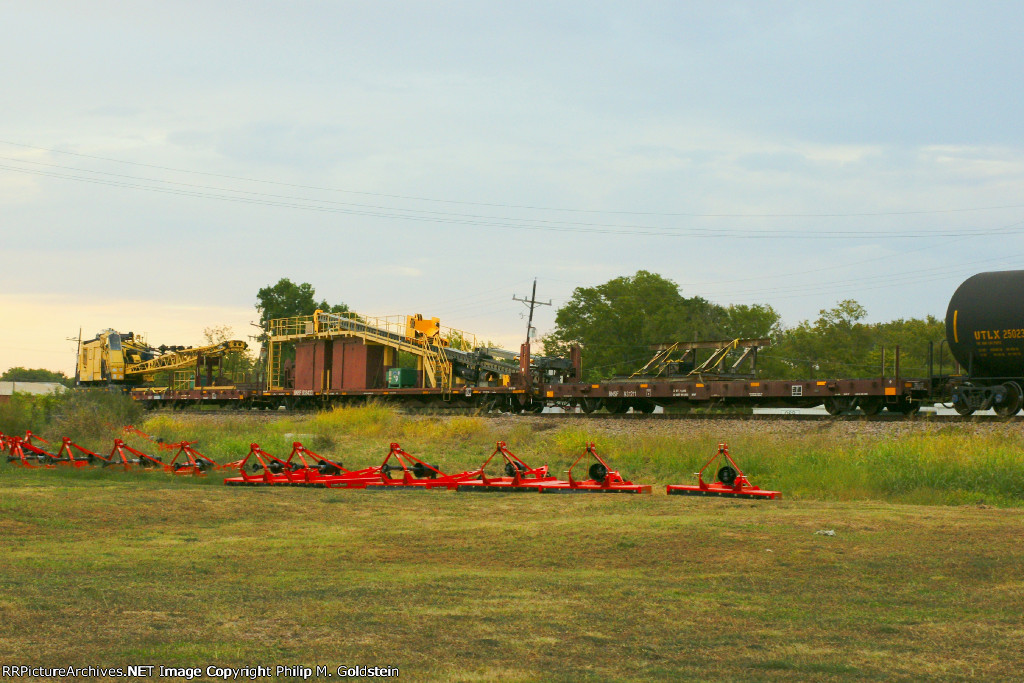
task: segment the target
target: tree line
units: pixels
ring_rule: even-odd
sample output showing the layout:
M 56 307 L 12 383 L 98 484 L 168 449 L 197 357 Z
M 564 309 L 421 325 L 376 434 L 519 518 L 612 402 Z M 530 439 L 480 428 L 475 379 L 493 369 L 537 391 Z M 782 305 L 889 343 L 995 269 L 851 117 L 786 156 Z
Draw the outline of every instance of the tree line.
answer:
M 868 377 L 881 373 L 884 353 L 886 370 L 892 373 L 896 345 L 900 347 L 901 374 L 921 376 L 927 373 L 928 345 L 944 338 L 944 323 L 933 316 L 896 320 L 883 323 L 866 323 L 867 311 L 854 300 L 840 301 L 834 308 L 820 311 L 819 318 L 785 328 L 778 313 L 770 305 L 754 304 L 719 305 L 699 296 L 685 297 L 676 283 L 660 275 L 642 270 L 633 275 L 618 277 L 598 286 L 576 288 L 571 298 L 556 313 L 555 329 L 543 339 L 544 352 L 549 355 L 566 355 L 571 344 L 579 344 L 583 349 L 585 379 L 592 381 L 631 374 L 653 356 L 651 345 L 678 342 L 768 337 L 772 344 L 758 353 L 759 376 L 781 379 Z

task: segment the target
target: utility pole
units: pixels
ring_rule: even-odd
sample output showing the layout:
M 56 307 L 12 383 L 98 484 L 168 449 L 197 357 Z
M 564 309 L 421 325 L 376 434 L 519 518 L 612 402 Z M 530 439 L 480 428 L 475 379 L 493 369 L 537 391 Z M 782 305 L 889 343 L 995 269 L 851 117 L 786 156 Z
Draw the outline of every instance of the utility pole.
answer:
M 75 384 L 78 385 L 80 378 L 80 373 L 79 360 L 81 355 L 82 333 L 82 329 L 81 326 L 77 337 L 69 337 L 65 339 L 68 341 L 77 341 L 77 346 L 75 364 L 75 374 L 74 376 Z
M 532 334 L 534 334 L 535 330 L 532 325 L 532 321 L 535 307 L 539 305 L 552 305 L 552 301 L 542 302 L 536 300 L 536 287 L 537 281 L 535 277 L 533 284 L 532 293 L 530 299 L 520 298 L 513 296 L 513 300 L 522 302 L 530 306 L 529 314 L 526 341 L 527 346 L 529 346 Z

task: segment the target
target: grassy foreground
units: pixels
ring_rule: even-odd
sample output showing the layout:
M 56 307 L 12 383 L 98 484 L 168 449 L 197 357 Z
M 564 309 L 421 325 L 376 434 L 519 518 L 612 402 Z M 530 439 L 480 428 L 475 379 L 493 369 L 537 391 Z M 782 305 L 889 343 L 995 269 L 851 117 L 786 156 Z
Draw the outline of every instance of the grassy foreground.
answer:
M 324 665 L 397 665 L 404 680 L 636 680 L 677 677 L 707 680 L 957 679 L 1010 680 L 1019 673 L 1024 602 L 1024 530 L 1018 510 L 841 503 L 762 503 L 647 497 L 478 496 L 438 492 L 399 494 L 291 489 L 228 489 L 187 481 L 128 475 L 75 479 L 4 469 L 0 482 L 0 662 L 21 664 Z M 813 533 L 833 528 L 833 537 Z
M 1016 680 L 1023 664 L 1024 548 L 1022 537 L 1019 436 L 1011 432 L 977 434 L 957 428 L 939 433 L 838 440 L 828 432 L 737 435 L 729 444 L 755 483 L 784 490 L 782 502 L 723 501 L 655 496 L 542 496 L 227 488 L 215 481 L 99 471 L 29 471 L 0 466 L 0 663 L 44 666 L 158 664 L 171 666 L 338 665 L 397 666 L 404 680 Z M 589 437 L 631 479 L 651 483 L 685 482 L 714 446 L 713 434 L 621 435 L 514 424 L 498 435 L 485 419 L 408 420 L 380 407 L 256 424 L 156 417 L 143 427 L 166 438 L 199 438 L 201 450 L 222 461 L 255 439 L 276 454 L 297 438 L 355 467 L 381 460 L 390 439 L 450 470 L 477 463 L 499 437 L 532 463 L 549 462 L 557 472 Z

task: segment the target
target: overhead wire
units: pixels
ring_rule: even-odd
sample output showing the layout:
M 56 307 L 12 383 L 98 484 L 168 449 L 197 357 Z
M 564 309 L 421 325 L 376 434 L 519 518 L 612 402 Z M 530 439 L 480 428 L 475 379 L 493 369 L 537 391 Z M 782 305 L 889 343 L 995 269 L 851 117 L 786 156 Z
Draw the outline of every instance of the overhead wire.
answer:
M 706 236 L 754 239 L 866 239 L 883 236 L 888 238 L 982 236 L 1000 235 L 1019 228 L 1018 224 L 996 228 L 932 228 L 925 230 L 847 230 L 753 229 L 729 227 L 670 227 L 639 224 L 602 223 L 445 212 L 282 195 L 129 175 L 0 156 L 9 162 L 27 164 L 77 173 L 85 173 L 107 177 L 102 178 L 0 164 L 0 169 L 27 174 L 115 187 L 230 202 L 321 212 L 415 221 L 513 229 L 640 236 Z
M 286 182 L 173 167 L 44 147 L 0 139 L 0 143 L 20 148 L 167 171 L 280 186 L 385 198 L 471 206 L 575 213 L 701 218 L 820 218 L 898 216 L 974 212 L 1024 208 L 1024 204 L 997 205 L 978 207 L 960 207 L 941 209 L 921 209 L 889 211 L 839 212 L 729 213 L 667 212 L 541 206 L 445 199 L 411 195 L 372 192 Z

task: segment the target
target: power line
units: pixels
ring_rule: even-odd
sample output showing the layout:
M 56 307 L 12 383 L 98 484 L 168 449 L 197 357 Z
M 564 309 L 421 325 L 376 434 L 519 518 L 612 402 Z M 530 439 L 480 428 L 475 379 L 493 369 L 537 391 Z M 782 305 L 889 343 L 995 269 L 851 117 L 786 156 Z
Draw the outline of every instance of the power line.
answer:
M 150 186 L 99 178 L 90 178 L 59 173 L 0 165 L 0 169 L 29 174 L 87 183 L 167 194 L 261 206 L 296 209 L 325 213 L 416 221 L 420 222 L 552 232 L 657 237 L 698 237 L 759 239 L 854 239 L 940 237 L 963 237 L 996 236 L 1012 233 L 1017 227 L 962 229 L 943 228 L 911 231 L 867 230 L 812 231 L 767 229 L 763 230 L 728 228 L 698 228 L 694 227 L 674 229 L 640 225 L 622 225 L 518 219 L 509 217 L 494 217 L 424 212 L 395 208 L 346 209 L 335 206 L 324 206 L 319 203 L 301 203 L 320 201 L 298 198 L 288 201 L 232 196 L 192 190 Z M 246 192 L 231 190 L 218 190 L 232 192 Z
M 871 217 L 949 214 L 1024 208 L 1024 204 L 997 205 L 977 207 L 960 207 L 940 209 L 918 209 L 890 211 L 834 212 L 723 213 L 677 212 L 661 212 L 609 209 L 595 209 L 459 200 L 443 199 L 412 195 L 372 192 L 286 182 L 179 168 L 133 161 L 37 146 L 0 139 L 2 144 L 28 149 L 109 162 L 145 168 L 286 187 L 384 198 L 467 206 L 588 214 L 665 217 L 710 218 L 824 218 Z M 100 171 L 84 171 L 87 172 L 104 173 Z

